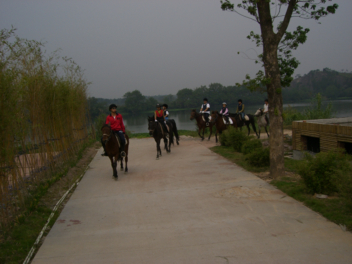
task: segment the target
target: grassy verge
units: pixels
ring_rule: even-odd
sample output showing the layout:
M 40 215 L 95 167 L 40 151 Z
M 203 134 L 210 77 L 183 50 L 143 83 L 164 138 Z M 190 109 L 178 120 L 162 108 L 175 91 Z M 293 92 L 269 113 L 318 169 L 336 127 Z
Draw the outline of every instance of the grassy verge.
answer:
M 199 137 L 197 131 L 185 130 L 178 130 L 179 135 L 182 136 L 182 135 L 185 136 Z M 148 134 L 150 133 L 129 133 L 129 138 L 145 138 L 152 137 Z M 204 134 L 206 135 L 204 136 L 209 136 L 209 132 L 208 132 Z
M 12 226 L 0 229 L 0 263 L 22 263 L 30 250 L 52 211 L 53 205 L 60 199 L 62 195 L 76 180 L 80 176 L 84 169 L 89 164 L 81 164 L 78 168 L 81 158 L 86 159 L 84 151 L 96 141 L 94 139 L 83 146 L 76 156 L 74 160 L 67 164 L 67 168 L 63 171 L 51 177 L 51 179 L 40 185 L 31 195 L 34 199 L 27 203 L 27 211 L 15 220 Z M 62 205 L 52 219 L 46 232 L 47 234 L 55 222 L 59 214 L 63 207 Z M 69 167 L 73 168 L 71 175 L 67 177 L 68 170 Z
M 345 225 L 350 232 L 352 229 L 352 211 L 345 202 L 344 200 L 337 196 L 332 196 L 327 199 L 319 199 L 309 193 L 303 181 L 300 176 L 296 174 L 302 161 L 285 158 L 286 176 L 279 180 L 272 180 L 270 183 L 291 197 L 303 203 L 308 207 L 335 223 Z M 216 146 L 209 149 L 251 172 L 258 173 L 269 172 L 269 167 L 265 167 L 259 168 L 249 165 L 243 154 L 236 152 L 232 147 Z

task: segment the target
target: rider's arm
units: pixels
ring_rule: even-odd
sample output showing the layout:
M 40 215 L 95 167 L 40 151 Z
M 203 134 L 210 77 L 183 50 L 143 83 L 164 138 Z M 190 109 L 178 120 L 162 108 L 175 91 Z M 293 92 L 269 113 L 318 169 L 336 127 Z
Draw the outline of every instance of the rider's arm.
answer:
M 236 113 L 240 112 L 239 111 L 238 105 L 237 108 Z
M 154 118 L 156 122 L 157 119 L 156 114 L 156 110 L 154 113 Z
M 223 114 L 224 115 L 228 114 L 228 109 L 227 107 Z
M 125 133 L 125 127 L 122 116 L 121 114 L 121 125 L 123 133 Z
M 210 105 L 208 104 L 206 105 L 207 107 L 204 111 L 204 112 L 209 110 Z M 209 105 L 209 108 L 208 106 Z

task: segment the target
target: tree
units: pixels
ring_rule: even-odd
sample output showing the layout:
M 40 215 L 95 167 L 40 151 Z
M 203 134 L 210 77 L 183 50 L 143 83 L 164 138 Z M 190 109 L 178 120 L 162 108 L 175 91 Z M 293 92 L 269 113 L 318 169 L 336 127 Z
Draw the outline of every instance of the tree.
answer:
M 137 113 L 144 110 L 145 102 L 146 101 L 145 96 L 143 96 L 139 90 L 133 90 L 135 91 L 125 93 L 123 97 L 125 98 L 125 105 L 126 109 L 133 113 Z
M 292 50 L 296 50 L 298 46 L 306 41 L 306 35 L 310 30 L 299 27 L 293 32 L 286 31 L 292 17 L 298 17 L 306 19 L 313 19 L 317 20 L 329 14 L 334 14 L 339 5 L 336 4 L 325 6 L 327 0 L 242 0 L 236 7 L 228 0 L 220 1 L 222 10 L 228 10 L 239 14 L 256 22 L 260 25 L 261 34 L 255 34 L 252 30 L 248 38 L 256 42 L 257 46 L 263 45 L 263 52 L 255 63 L 261 62 L 263 64 L 265 73 L 262 70 L 257 73 L 256 78 L 252 79 L 247 75 L 243 84 L 252 90 L 262 90 L 268 93 L 271 137 L 270 135 L 270 173 L 273 178 L 281 177 L 284 173 L 284 155 L 283 132 L 283 110 L 282 87 L 288 87 L 293 78 L 291 77 L 299 63 L 292 55 Z M 240 13 L 241 9 L 248 13 Z M 283 19 L 278 22 L 274 20 Z M 276 30 L 273 28 L 276 24 Z

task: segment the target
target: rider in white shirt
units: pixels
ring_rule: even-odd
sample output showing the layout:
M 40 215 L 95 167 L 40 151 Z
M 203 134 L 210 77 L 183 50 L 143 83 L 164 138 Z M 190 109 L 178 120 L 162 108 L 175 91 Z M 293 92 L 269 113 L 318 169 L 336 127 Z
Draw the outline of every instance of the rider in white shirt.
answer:
M 269 124 L 269 113 L 268 106 L 269 108 L 268 99 L 265 99 L 264 107 L 263 111 L 265 115 L 265 118 L 268 124 Z
M 204 119 L 206 120 L 206 124 L 208 127 L 209 123 L 210 108 L 210 104 L 208 103 L 208 99 L 206 98 L 203 99 L 203 104 L 202 104 L 200 109 L 200 113 L 203 113 L 204 117 Z

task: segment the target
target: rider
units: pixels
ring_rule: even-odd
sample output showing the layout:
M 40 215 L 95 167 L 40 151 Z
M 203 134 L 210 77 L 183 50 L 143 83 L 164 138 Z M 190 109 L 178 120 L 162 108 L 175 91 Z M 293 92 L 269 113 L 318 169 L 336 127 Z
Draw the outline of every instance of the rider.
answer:
M 228 110 L 226 102 L 223 102 L 222 105 L 222 109 L 220 111 L 220 115 L 221 113 L 224 117 L 226 121 L 226 123 L 229 123 L 229 110 Z
M 245 107 L 243 103 L 242 104 L 242 99 L 239 99 L 238 102 L 237 110 L 236 113 L 238 113 L 241 120 L 244 120 L 245 115 L 244 110 Z
M 120 147 L 121 152 L 120 153 L 121 157 L 125 157 L 126 155 L 125 150 L 124 152 L 125 146 L 125 135 L 124 137 L 125 131 L 125 127 L 123 121 L 122 115 L 118 113 L 117 112 L 117 107 L 115 104 L 111 104 L 109 107 L 110 114 L 107 116 L 105 124 L 109 124 L 110 122 L 110 128 L 111 126 L 112 133 L 118 136 L 120 140 L 120 144 L 121 148 Z M 103 156 L 107 156 L 105 148 L 105 146 L 103 143 L 102 139 L 101 139 L 104 150 L 104 154 L 101 155 Z
M 206 126 L 209 126 L 209 122 L 210 108 L 210 104 L 208 103 L 208 99 L 206 98 L 203 99 L 203 104 L 201 105 L 200 112 L 203 113 L 205 121 L 206 121 Z
M 161 108 L 160 104 L 157 104 L 156 106 L 157 110 L 154 113 L 155 122 L 159 122 L 162 126 L 165 133 L 167 133 L 168 132 L 166 126 L 166 122 L 164 114 L 164 112 Z
M 268 125 L 269 123 L 269 112 L 268 108 L 269 106 L 268 99 L 265 99 L 264 107 L 263 111 L 265 115 L 265 119 L 267 123 Z
M 164 104 L 162 105 L 165 119 L 166 120 L 170 119 L 169 118 L 169 113 L 167 109 L 168 109 L 168 105 L 166 104 Z

